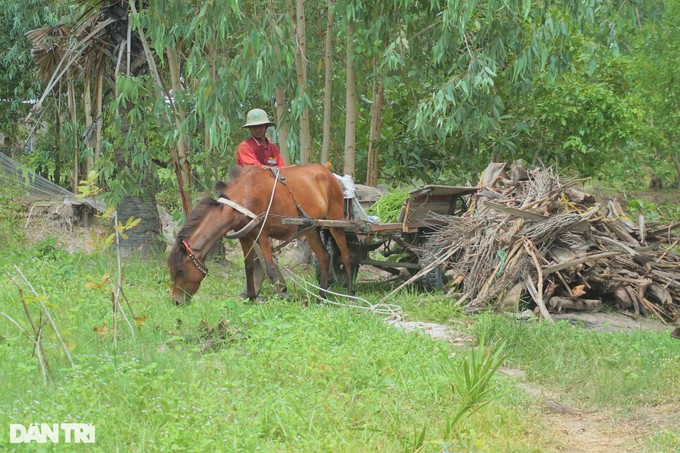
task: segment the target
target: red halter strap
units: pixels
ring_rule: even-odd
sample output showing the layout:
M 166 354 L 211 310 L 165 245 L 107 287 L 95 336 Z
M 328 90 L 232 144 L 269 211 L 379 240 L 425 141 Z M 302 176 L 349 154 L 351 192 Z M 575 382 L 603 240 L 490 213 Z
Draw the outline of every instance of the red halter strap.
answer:
M 204 263 L 200 262 L 193 252 L 189 245 L 183 239 L 182 243 L 185 247 L 188 253 L 188 255 L 191 260 L 198 270 L 206 276 L 210 273 L 207 267 Z

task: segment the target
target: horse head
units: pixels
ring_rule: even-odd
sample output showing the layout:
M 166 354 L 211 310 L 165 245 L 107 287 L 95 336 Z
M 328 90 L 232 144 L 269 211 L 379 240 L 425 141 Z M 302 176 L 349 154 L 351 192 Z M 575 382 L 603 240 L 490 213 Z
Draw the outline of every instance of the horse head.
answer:
M 208 274 L 208 270 L 204 263 L 207 254 L 217 241 L 228 232 L 237 220 L 238 214 L 232 209 L 224 209 L 224 205 L 211 198 L 204 198 L 191 212 L 177 236 L 176 243 L 172 250 L 168 259 L 168 266 L 173 283 L 172 296 L 174 302 L 178 305 L 188 303 L 199 288 L 202 281 Z

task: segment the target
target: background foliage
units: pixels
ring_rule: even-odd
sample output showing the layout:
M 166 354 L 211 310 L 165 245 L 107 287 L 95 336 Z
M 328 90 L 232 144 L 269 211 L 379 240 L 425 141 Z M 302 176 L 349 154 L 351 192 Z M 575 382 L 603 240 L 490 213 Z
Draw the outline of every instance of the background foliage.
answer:
M 134 15 L 127 2 L 12 2 L 0 1 L 3 14 L 0 40 L 5 43 L 1 72 L 3 133 L 12 139 L 18 155 L 30 130 L 38 141 L 25 159 L 45 175 L 64 185 L 83 176 L 73 174 L 74 147 L 78 146 L 81 170 L 94 145 L 85 106 L 87 83 L 93 100 L 97 64 L 104 64 L 101 154 L 95 166 L 102 173 L 112 201 L 120 202 L 125 194 L 140 195 L 150 190 L 143 182 L 152 174 L 164 203 L 178 211 L 177 182 L 162 176 L 185 171 L 184 187 L 197 199 L 235 164 L 235 148 L 248 134 L 240 129 L 246 110 L 263 106 L 279 123 L 271 138 L 285 144 L 293 164 L 299 160 L 300 116 L 309 110 L 313 161 L 320 161 L 324 122 L 330 123 L 330 162 L 342 173 L 346 142 L 347 28 L 351 23 L 357 96 L 355 178 L 360 182 L 370 179 L 368 171 L 376 171 L 375 181 L 398 185 L 472 182 L 491 159 L 551 164 L 605 180 L 624 180 L 641 186 L 654 174 L 666 184 L 675 184 L 679 125 L 677 57 L 680 43 L 676 27 L 680 6 L 679 1 L 526 1 L 459 2 L 454 0 L 368 2 L 357 0 L 302 2 L 306 23 L 304 64 L 307 75 L 303 85 L 295 64 L 300 16 L 291 0 L 188 2 L 176 0 L 149 1 Z M 18 124 L 32 106 L 20 101 L 39 98 L 57 65 L 35 67 L 30 57 L 31 46 L 55 46 L 55 63 L 81 41 L 86 49 L 59 83 L 54 85 L 26 126 Z M 325 32 L 330 25 L 332 80 L 325 81 Z M 26 36 L 26 31 L 47 26 L 43 42 Z M 330 118 L 323 117 L 325 86 L 330 86 Z M 369 148 L 379 149 L 376 170 L 368 163 Z M 76 101 L 73 107 L 66 100 L 68 82 L 72 82 Z M 284 109 L 276 113 L 276 93 L 282 94 Z M 128 47 L 132 47 L 132 71 L 127 72 Z M 371 141 L 371 130 L 377 121 L 379 132 Z M 125 47 L 129 25 L 132 45 Z M 105 19 L 114 21 L 97 31 Z M 56 34 L 58 22 L 67 30 Z

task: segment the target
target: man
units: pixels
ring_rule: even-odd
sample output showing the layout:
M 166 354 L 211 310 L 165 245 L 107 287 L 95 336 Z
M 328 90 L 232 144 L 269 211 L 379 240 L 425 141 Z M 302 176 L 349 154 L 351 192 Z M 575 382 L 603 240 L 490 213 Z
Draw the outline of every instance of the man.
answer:
M 238 146 L 237 155 L 237 166 L 248 166 L 273 167 L 284 168 L 284 163 L 277 146 L 269 141 L 266 136 L 266 131 L 269 126 L 275 127 L 275 123 L 269 121 L 266 112 L 261 109 L 253 109 L 248 112 L 247 116 L 246 123 L 242 128 L 248 128 L 252 136 L 245 140 Z
M 240 143 L 237 152 L 237 166 L 259 166 L 265 168 L 274 167 L 281 168 L 285 167 L 277 146 L 269 141 L 266 136 L 266 131 L 269 126 L 276 127 L 275 123 L 269 121 L 268 117 L 265 111 L 261 109 L 253 109 L 248 112 L 245 125 L 241 127 L 250 129 L 251 137 Z M 265 275 L 264 267 L 265 265 L 261 250 L 258 244 L 254 244 L 255 257 L 254 262 L 254 277 L 255 295 L 259 294 Z M 247 299 L 247 280 L 242 289 L 241 299 Z M 281 278 L 278 266 L 276 266 L 277 275 Z

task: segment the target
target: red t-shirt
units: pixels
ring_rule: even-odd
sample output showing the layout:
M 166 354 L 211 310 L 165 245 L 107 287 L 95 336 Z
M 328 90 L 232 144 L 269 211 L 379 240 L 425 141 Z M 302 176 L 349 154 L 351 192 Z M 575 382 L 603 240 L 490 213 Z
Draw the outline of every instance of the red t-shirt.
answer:
M 271 143 L 265 138 L 265 143 L 261 143 L 252 136 L 245 140 L 238 146 L 237 155 L 237 166 L 244 166 L 276 167 L 280 168 L 284 168 L 284 163 L 278 148 L 275 144 Z

